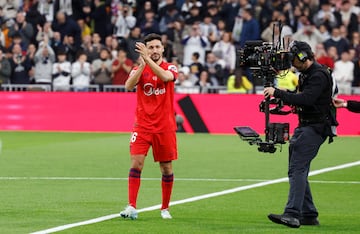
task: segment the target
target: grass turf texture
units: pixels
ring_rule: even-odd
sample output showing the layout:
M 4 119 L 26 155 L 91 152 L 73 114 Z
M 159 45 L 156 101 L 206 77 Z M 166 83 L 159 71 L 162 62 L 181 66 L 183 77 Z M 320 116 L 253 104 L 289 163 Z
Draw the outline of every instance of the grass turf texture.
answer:
M 129 166 L 129 157 L 128 148 L 129 134 L 85 133 L 0 132 L 3 148 L 0 157 L 0 200 L 1 204 L 0 233 L 27 233 L 117 213 L 123 209 L 127 202 L 127 177 Z M 172 220 L 161 220 L 159 210 L 140 213 L 138 221 L 124 220 L 120 218 L 66 230 L 60 233 L 272 233 L 360 233 L 360 204 L 358 200 L 360 193 L 360 171 L 358 166 L 310 177 L 313 196 L 320 213 L 320 227 L 303 227 L 296 230 L 271 223 L 266 217 L 269 212 L 281 213 L 286 202 L 288 187 L 287 182 L 262 187 L 189 203 L 171 206 Z M 255 146 L 251 146 L 240 140 L 236 135 L 178 134 L 179 160 L 174 162 L 175 180 L 172 201 L 257 183 L 257 181 L 245 180 L 240 179 L 268 180 L 287 177 L 287 145 L 284 145 L 282 152 L 278 151 L 274 154 L 259 153 Z M 338 137 L 333 144 L 324 143 L 317 158 L 313 162 L 311 170 L 315 170 L 360 160 L 356 148 L 360 141 L 360 137 Z M 161 203 L 160 177 L 159 166 L 154 163 L 150 154 L 146 161 L 142 177 L 151 179 L 142 181 L 138 202 L 139 209 L 155 205 Z M 359 183 L 320 183 L 315 181 L 356 181 Z M 218 181 L 184 180 L 185 178 L 204 179 L 236 179 Z

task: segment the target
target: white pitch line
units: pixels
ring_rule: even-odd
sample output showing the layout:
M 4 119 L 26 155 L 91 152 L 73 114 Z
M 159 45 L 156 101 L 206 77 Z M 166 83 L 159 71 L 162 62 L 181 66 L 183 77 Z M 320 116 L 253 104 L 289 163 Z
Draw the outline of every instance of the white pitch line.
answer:
M 128 180 L 127 176 L 126 178 L 112 177 L 0 177 L 0 181 L 3 180 L 90 180 L 111 181 L 113 180 L 126 181 Z M 178 178 L 178 177 L 174 180 L 179 181 L 196 181 L 203 182 L 201 181 L 220 182 L 262 182 L 271 181 L 268 179 L 236 179 L 208 178 Z M 316 180 L 308 180 L 312 183 L 341 184 L 360 184 L 360 181 L 336 181 Z M 141 178 L 142 180 L 151 181 L 159 181 L 162 179 L 160 178 Z
M 123 180 L 127 181 L 128 180 L 127 176 L 126 178 L 106 177 L 0 177 L 0 180 Z M 175 178 L 176 181 L 204 181 L 225 182 L 242 182 L 246 181 L 251 182 L 258 182 L 269 181 L 269 179 L 233 179 L 205 178 Z M 162 179 L 160 178 L 142 178 L 142 180 L 154 181 L 158 181 Z
M 192 197 L 186 199 L 170 202 L 170 206 L 187 203 L 219 196 L 237 192 L 259 187 L 261 187 L 269 185 L 288 181 L 287 177 L 277 179 L 244 186 L 237 187 L 235 188 L 198 196 Z M 29 234 L 47 234 L 56 232 L 80 226 L 97 223 L 115 218 L 120 217 L 119 214 L 113 214 L 104 216 L 84 221 L 60 226 L 52 228 L 31 233 Z M 308 174 L 311 176 L 333 171 L 347 168 L 360 165 L 360 161 L 344 164 L 338 166 L 330 167 L 313 171 Z M 160 209 L 161 205 L 156 205 L 138 210 L 139 213 L 147 211 L 151 211 L 155 210 Z

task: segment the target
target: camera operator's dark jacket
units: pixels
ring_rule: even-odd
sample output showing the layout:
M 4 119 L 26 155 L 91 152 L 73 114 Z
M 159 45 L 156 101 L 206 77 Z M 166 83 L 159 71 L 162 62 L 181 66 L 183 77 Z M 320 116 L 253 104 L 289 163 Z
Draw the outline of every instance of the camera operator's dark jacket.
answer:
M 347 100 L 347 109 L 352 112 L 359 113 L 360 113 L 360 102 L 358 101 L 353 100 L 349 100 L 348 102 Z
M 324 136 L 332 136 L 331 125 L 332 125 L 331 121 L 330 110 L 332 99 L 332 80 L 330 72 L 320 64 L 314 62 L 309 68 L 300 75 L 299 82 L 298 93 L 292 93 L 276 89 L 273 96 L 279 98 L 287 104 L 296 106 L 299 119 L 299 126 L 305 126 L 312 125 L 318 133 Z

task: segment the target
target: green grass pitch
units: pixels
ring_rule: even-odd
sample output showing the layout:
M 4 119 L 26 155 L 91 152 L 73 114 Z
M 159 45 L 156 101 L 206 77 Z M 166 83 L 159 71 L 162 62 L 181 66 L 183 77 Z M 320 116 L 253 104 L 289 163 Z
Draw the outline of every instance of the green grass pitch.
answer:
M 127 176 L 129 168 L 129 160 L 128 145 L 130 134 L 112 133 L 7 132 L 0 132 L 2 147 L 0 158 L 0 233 L 29 233 L 117 213 L 123 209 L 127 202 Z M 267 233 L 271 234 L 286 233 L 360 233 L 360 166 L 354 167 L 328 172 L 310 177 L 313 196 L 320 213 L 319 219 L 322 225 L 314 227 L 303 226 L 296 230 L 271 223 L 267 218 L 268 213 L 282 213 L 287 197 L 288 183 L 284 182 L 246 190 L 201 200 L 170 206 L 173 220 L 162 220 L 159 210 L 141 212 L 137 220 L 127 220 L 116 218 L 101 222 L 67 229 L 58 233 L 205 233 Z M 175 181 L 172 200 L 175 201 L 275 179 L 287 177 L 287 143 L 274 154 L 259 153 L 256 146 L 251 146 L 234 135 L 187 134 L 182 133 L 178 135 L 179 160 L 174 162 Z M 317 158 L 312 163 L 312 171 L 358 161 L 360 137 L 337 137 L 333 144 L 324 143 Z M 139 209 L 161 204 L 160 172 L 158 164 L 154 163 L 150 152 L 146 161 L 138 201 Z

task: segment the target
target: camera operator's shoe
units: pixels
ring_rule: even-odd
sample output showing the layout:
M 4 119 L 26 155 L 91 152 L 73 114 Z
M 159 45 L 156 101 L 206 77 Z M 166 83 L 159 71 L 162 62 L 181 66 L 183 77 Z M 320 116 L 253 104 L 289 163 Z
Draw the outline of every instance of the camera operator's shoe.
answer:
M 162 210 L 161 211 L 161 217 L 164 219 L 172 219 L 172 217 L 169 211 L 167 210 L 169 209 L 164 209 Z
M 286 214 L 276 215 L 278 214 L 269 214 L 268 217 L 271 221 L 278 224 L 282 224 L 292 228 L 298 228 L 300 227 L 300 223 L 299 219 L 296 218 Z
M 320 225 L 319 220 L 315 217 L 303 217 L 299 219 L 301 225 L 311 225 L 315 226 Z
M 136 209 L 132 206 L 128 205 L 124 210 L 120 212 L 120 216 L 124 218 L 129 218 L 133 220 L 138 218 L 138 213 Z

